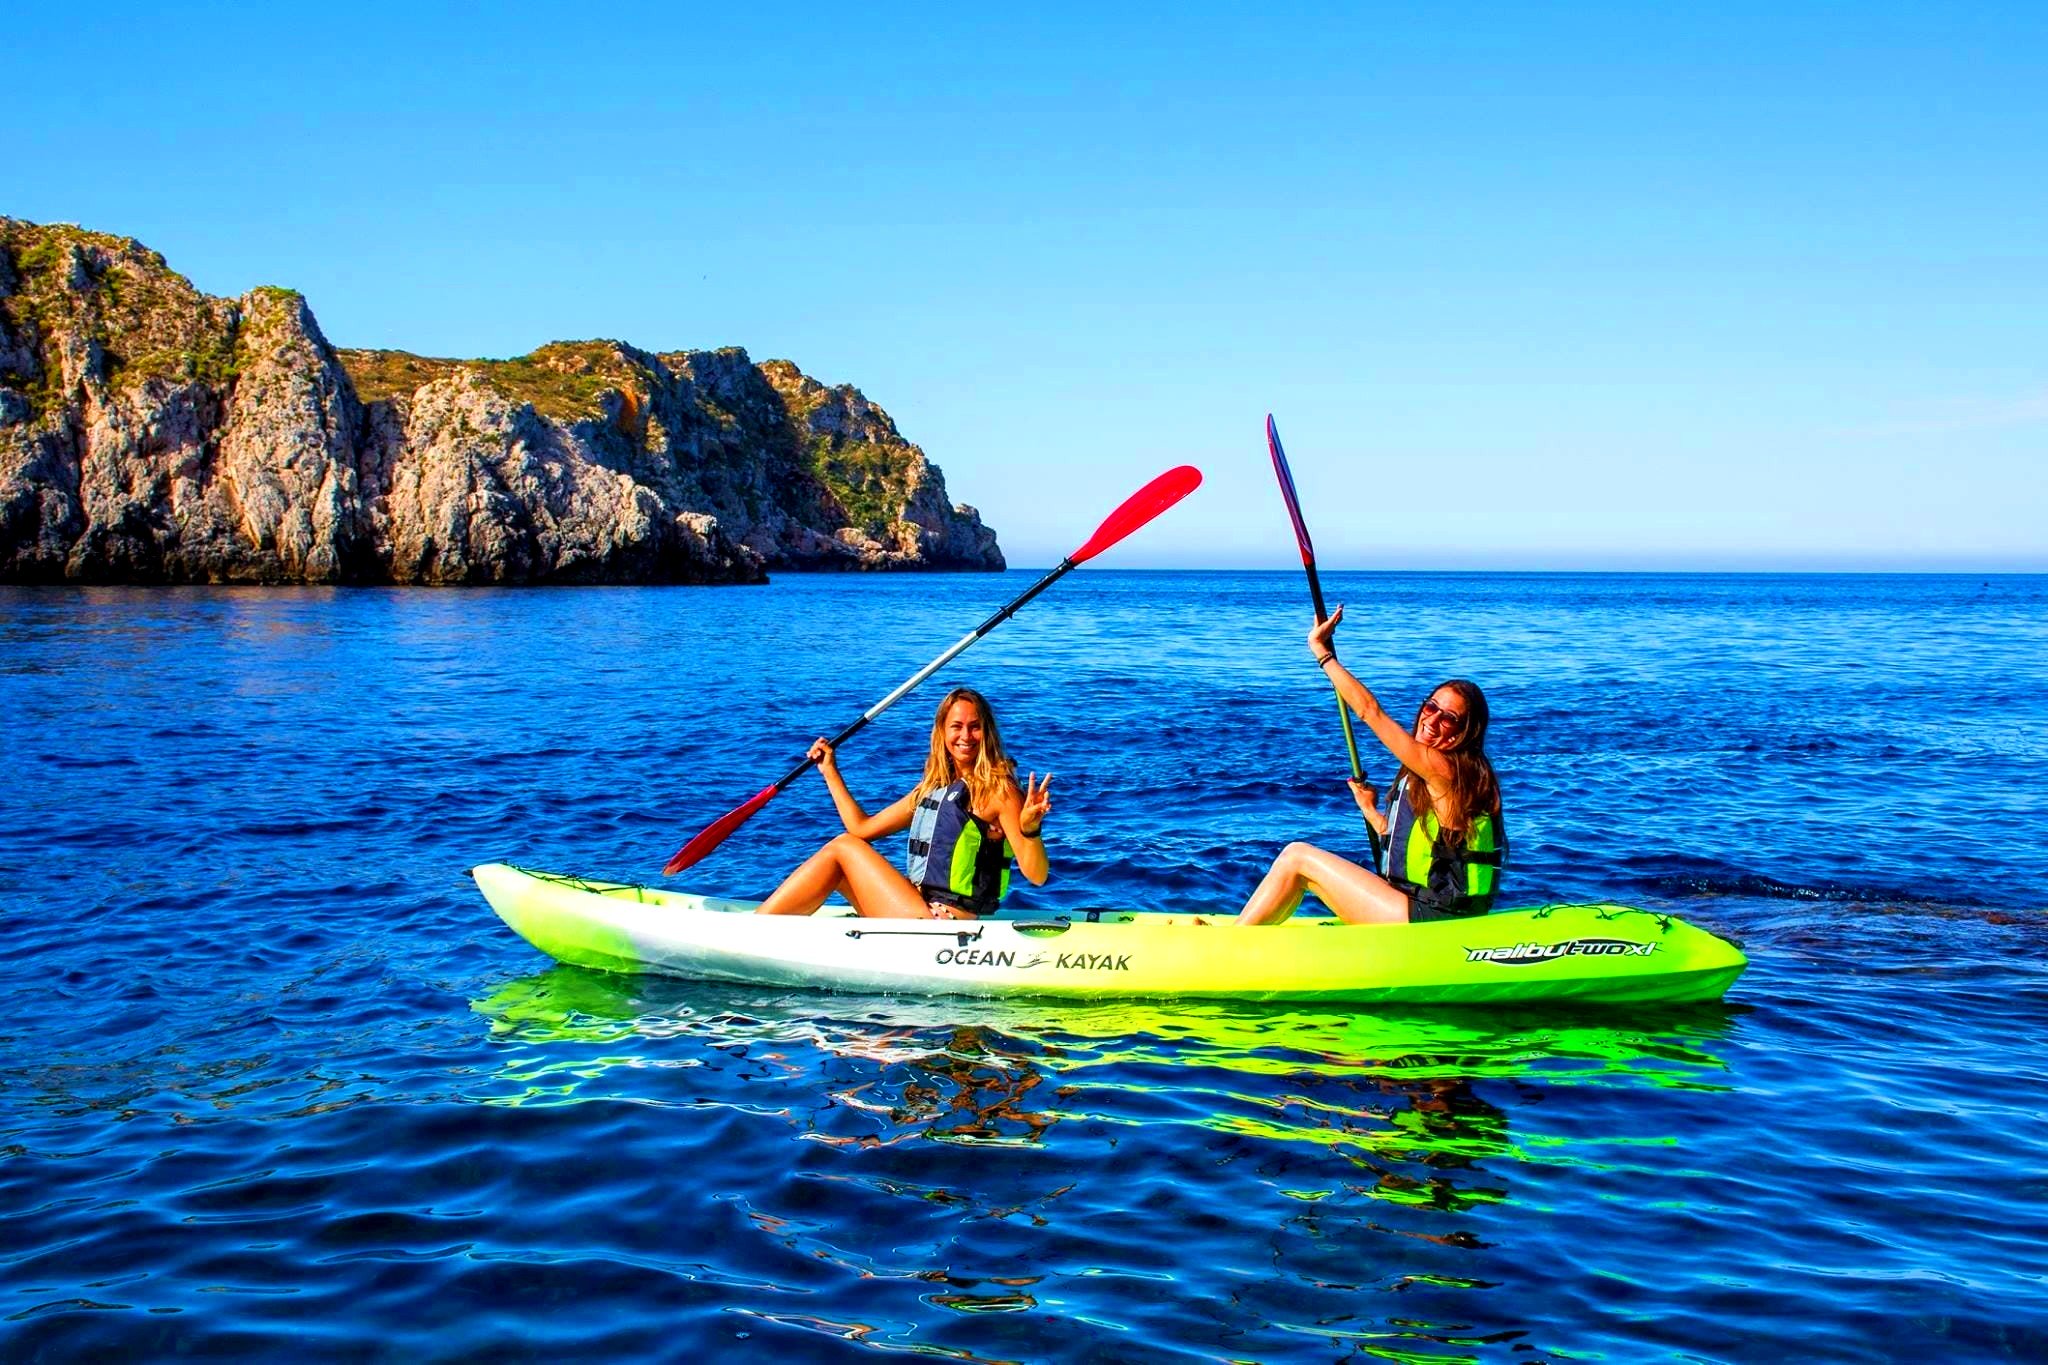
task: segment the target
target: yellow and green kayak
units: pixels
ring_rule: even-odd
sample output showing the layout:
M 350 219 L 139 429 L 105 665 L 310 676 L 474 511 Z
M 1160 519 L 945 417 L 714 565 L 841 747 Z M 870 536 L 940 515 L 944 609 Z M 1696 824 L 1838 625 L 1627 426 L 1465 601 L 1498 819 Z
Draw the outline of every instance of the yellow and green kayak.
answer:
M 757 916 L 754 903 L 488 864 L 472 872 L 487 901 L 516 933 L 559 962 L 609 971 L 882 994 L 1168 998 L 1487 1004 L 1554 1000 L 1613 1003 L 1717 1001 L 1748 962 L 1737 945 L 1672 916 L 1611 904 L 1548 906 L 1417 925 L 1362 926 L 1302 915 L 1276 926 L 1239 927 L 1229 916 L 1113 910 L 975 921 L 867 920 L 833 905 L 810 917 Z

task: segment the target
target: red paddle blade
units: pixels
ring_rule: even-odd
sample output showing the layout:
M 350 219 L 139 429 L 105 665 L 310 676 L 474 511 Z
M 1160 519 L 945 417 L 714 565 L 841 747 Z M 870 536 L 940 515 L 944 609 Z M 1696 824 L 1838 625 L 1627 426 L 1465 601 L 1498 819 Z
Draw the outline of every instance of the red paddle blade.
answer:
M 1313 566 L 1314 558 L 1310 537 L 1300 510 L 1298 498 L 1273 417 L 1269 414 L 1266 425 L 1269 445 L 1273 465 L 1298 542 L 1304 565 Z
M 1069 557 L 1074 564 L 1083 563 L 1101 553 L 1149 522 L 1184 498 L 1201 484 L 1201 472 L 1193 466 L 1179 466 L 1159 476 L 1132 495 L 1103 521 L 1089 540 Z
M 771 785 L 722 817 L 693 838 L 669 860 L 663 869 L 663 875 L 673 875 L 694 865 L 711 852 L 736 829 L 756 813 L 776 795 L 778 787 Z

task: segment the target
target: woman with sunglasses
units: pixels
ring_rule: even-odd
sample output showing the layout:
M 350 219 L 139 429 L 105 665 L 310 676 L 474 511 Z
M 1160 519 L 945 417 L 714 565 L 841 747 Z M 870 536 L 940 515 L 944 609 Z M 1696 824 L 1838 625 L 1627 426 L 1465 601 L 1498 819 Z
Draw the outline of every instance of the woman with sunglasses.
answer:
M 1498 783 L 1483 748 L 1488 724 L 1487 702 L 1477 685 L 1459 678 L 1440 684 L 1423 703 L 1411 730 L 1401 728 L 1373 694 L 1336 659 L 1331 640 L 1344 612 L 1341 606 L 1308 633 L 1309 648 L 1343 699 L 1400 764 L 1383 815 L 1371 788 L 1355 781 L 1349 784 L 1366 820 L 1385 840 L 1384 866 L 1376 872 L 1309 843 L 1291 843 L 1278 855 L 1237 918 L 1241 925 L 1284 921 L 1310 892 L 1346 922 L 1379 924 L 1426 921 L 1483 914 L 1491 907 L 1506 846 Z

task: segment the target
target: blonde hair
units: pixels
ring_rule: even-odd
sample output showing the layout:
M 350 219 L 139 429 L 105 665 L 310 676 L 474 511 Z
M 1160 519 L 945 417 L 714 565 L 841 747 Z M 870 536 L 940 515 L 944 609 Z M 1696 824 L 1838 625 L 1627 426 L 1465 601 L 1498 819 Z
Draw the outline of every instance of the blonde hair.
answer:
M 991 705 L 983 695 L 973 689 L 962 687 L 949 691 L 940 701 L 933 722 L 924 774 L 912 794 L 913 801 L 921 800 L 932 791 L 943 789 L 956 779 L 955 765 L 945 742 L 945 726 L 948 713 L 957 702 L 966 701 L 975 706 L 982 725 L 982 743 L 972 769 L 958 776 L 966 783 L 970 807 L 981 811 L 992 808 L 1005 787 L 1014 787 L 1014 763 L 1005 753 Z

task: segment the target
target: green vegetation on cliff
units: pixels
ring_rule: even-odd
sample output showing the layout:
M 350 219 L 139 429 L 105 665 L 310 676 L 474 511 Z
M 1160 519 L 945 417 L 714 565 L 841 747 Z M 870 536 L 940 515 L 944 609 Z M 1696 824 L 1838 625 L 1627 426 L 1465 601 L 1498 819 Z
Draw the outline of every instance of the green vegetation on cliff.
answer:
M 42 226 L 0 219 L 0 247 L 12 257 L 15 271 L 14 290 L 0 300 L 10 330 L 34 359 L 33 372 L 11 368 L 0 379 L 25 391 L 38 417 L 61 402 L 66 366 L 53 341 L 61 331 L 84 337 L 98 348 L 97 373 L 110 385 L 134 385 L 150 382 L 224 384 L 235 374 L 236 311 L 231 303 L 201 294 L 158 253 L 130 239 L 64 225 Z
M 337 348 L 335 354 L 349 377 L 359 400 L 366 404 L 411 394 L 419 388 L 452 374 L 467 362 L 418 356 L 404 351 Z
M 0 218 L 0 538 L 0 577 L 110 581 L 633 581 L 749 581 L 770 567 L 1001 567 L 1000 552 L 974 512 L 951 507 L 941 477 L 884 412 L 849 385 L 824 386 L 787 361 L 754 362 L 740 347 L 651 354 L 614 340 L 559 341 L 512 358 L 463 360 L 388 350 L 330 348 L 298 291 L 261 285 L 234 299 L 205 296 L 155 252 L 126 237 Z
M 359 398 L 366 403 L 409 395 L 423 386 L 467 369 L 511 402 L 531 405 L 537 415 L 573 424 L 605 415 L 604 394 L 621 395 L 617 418 L 627 436 L 645 442 L 648 401 L 656 380 L 649 363 L 689 376 L 694 358 L 685 352 L 644 358 L 613 340 L 550 343 L 526 355 L 502 360 L 453 360 L 390 350 L 338 350 Z M 775 398 L 783 404 L 800 455 L 799 464 L 845 514 L 849 524 L 871 536 L 884 537 L 910 494 L 905 442 L 865 438 L 896 436 L 892 425 L 851 388 L 827 389 L 784 361 L 766 364 Z M 851 434 L 812 431 L 812 416 L 829 404 L 860 407 L 877 414 Z M 727 430 L 739 429 L 743 420 L 721 402 L 718 383 L 699 383 L 690 396 L 698 409 Z M 742 351 L 702 353 L 752 369 Z
M 618 391 L 627 397 L 629 409 L 644 406 L 647 374 L 623 355 L 619 342 L 598 341 L 550 343 L 527 355 L 504 360 L 474 362 L 489 383 L 518 402 L 530 403 L 539 415 L 568 423 L 600 414 L 598 399 L 606 391 Z
M 901 510 L 908 491 L 904 487 L 903 450 L 865 442 L 845 442 L 831 436 L 813 436 L 805 444 L 807 466 L 844 510 L 850 524 L 872 536 L 881 537 Z
M 644 406 L 648 375 L 625 356 L 616 341 L 554 342 L 528 354 L 503 360 L 459 360 L 419 356 L 404 351 L 343 349 L 336 352 L 362 401 L 373 402 L 404 395 L 467 368 L 514 403 L 530 404 L 538 415 L 567 423 L 602 415 L 601 396 L 609 390 L 625 394 L 628 408 Z

